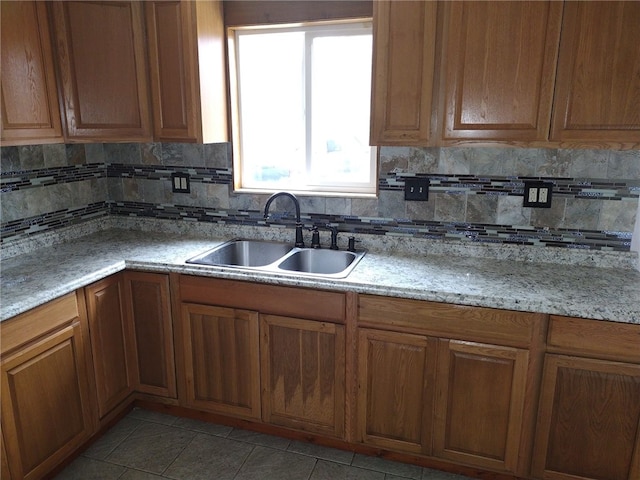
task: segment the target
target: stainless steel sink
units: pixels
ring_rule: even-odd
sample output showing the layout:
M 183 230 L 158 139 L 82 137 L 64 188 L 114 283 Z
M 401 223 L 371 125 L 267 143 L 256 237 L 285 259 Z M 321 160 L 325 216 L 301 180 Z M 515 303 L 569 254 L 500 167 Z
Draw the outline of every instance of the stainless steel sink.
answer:
M 187 260 L 187 263 L 209 265 L 247 267 L 261 267 L 274 263 L 292 250 L 292 246 L 285 243 L 253 240 L 248 240 L 236 239 L 221 245 L 200 255 Z
M 186 261 L 186 263 L 210 266 L 233 267 L 271 273 L 287 274 L 336 278 L 344 278 L 350 273 L 364 255 L 365 251 L 354 252 L 324 249 L 297 248 L 285 243 L 255 240 L 236 239 L 218 246 Z
M 357 253 L 345 251 L 314 249 L 300 249 L 290 254 L 277 265 L 278 269 L 311 274 L 347 276 L 353 267 L 355 267 L 356 261 L 359 257 Z

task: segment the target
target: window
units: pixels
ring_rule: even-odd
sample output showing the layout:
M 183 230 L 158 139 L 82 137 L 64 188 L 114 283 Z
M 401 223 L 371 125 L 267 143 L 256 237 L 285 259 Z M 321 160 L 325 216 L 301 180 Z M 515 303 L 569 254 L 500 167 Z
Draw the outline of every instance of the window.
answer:
M 229 41 L 231 66 L 235 188 L 240 190 L 318 192 L 335 192 L 357 194 L 372 194 L 376 192 L 376 151 L 369 143 L 372 42 L 371 21 L 353 23 L 311 24 L 293 27 L 247 27 L 230 29 Z

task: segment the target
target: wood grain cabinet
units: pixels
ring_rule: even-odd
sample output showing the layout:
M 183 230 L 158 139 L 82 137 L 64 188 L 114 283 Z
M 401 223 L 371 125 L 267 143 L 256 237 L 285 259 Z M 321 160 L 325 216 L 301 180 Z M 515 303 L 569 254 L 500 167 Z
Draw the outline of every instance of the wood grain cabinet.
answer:
M 0 88 L 1 92 L 1 141 L 3 146 L 27 144 L 63 143 L 62 128 L 58 103 L 52 46 L 45 2 L 26 1 L 16 2 L 0 2 L 1 38 L 0 42 L 1 52 Z
M 372 145 L 425 145 L 430 141 L 431 133 L 432 99 L 434 81 L 436 25 L 437 2 L 411 1 L 398 2 L 382 0 L 374 2 L 374 50 L 372 96 L 371 123 L 370 135 Z
M 4 479 L 7 467 L 13 479 L 40 479 L 83 444 L 95 430 L 94 409 L 86 318 L 84 312 L 83 296 L 72 293 L 2 323 L 1 400 L 3 448 L 7 455 L 2 468 Z
M 536 372 L 540 363 L 543 325 L 546 317 L 542 315 L 361 295 L 359 299 L 358 428 L 360 441 L 388 449 L 438 457 L 461 464 L 524 475 L 529 466 L 521 459 L 530 446 L 529 439 L 536 413 L 526 400 L 528 392 L 535 391 Z M 530 355 L 532 349 L 540 353 Z
M 506 142 L 542 142 L 547 141 L 551 114 L 563 2 L 545 1 L 469 2 L 444 2 L 442 76 L 443 80 L 442 141 L 450 145 L 457 140 L 488 140 Z
M 135 360 L 133 343 L 134 333 L 130 318 L 125 311 L 124 282 L 122 274 L 117 274 L 85 287 L 85 292 L 93 357 L 93 364 L 96 382 L 96 391 L 100 418 L 104 417 L 124 401 L 133 391 L 135 384 L 134 374 L 135 368 Z
M 560 480 L 569 479 L 630 480 L 640 478 L 640 347 L 640 325 L 614 323 L 552 316 L 549 334 L 549 352 L 545 357 L 535 448 L 533 454 L 532 471 L 534 478 Z
M 345 295 L 340 293 L 228 280 L 216 280 L 187 276 L 179 276 L 181 314 L 178 329 L 180 352 L 177 359 L 185 368 L 179 370 L 179 400 L 199 409 L 261 420 L 269 423 L 343 438 L 345 427 L 345 328 L 346 304 Z
M 596 145 L 607 148 L 640 148 L 640 51 L 640 28 L 640 2 L 617 1 L 613 2 L 596 1 L 592 2 L 565 2 L 563 19 L 551 136 L 551 140 L 573 144 Z
M 68 142 L 108 141 L 151 141 L 152 133 L 144 29 L 143 4 L 135 1 L 106 1 L 96 2 L 67 1 L 50 3 L 61 92 L 61 107 L 65 124 L 65 137 Z
M 162 141 L 196 142 L 200 143 L 223 142 L 228 141 L 225 47 L 225 36 L 221 1 L 150 1 L 144 2 L 146 18 L 146 33 L 149 52 L 150 80 L 154 126 L 154 139 Z
M 167 275 L 132 271 L 125 271 L 124 276 L 125 287 L 124 298 L 128 317 L 133 325 L 133 343 L 134 352 L 133 371 L 135 390 L 139 392 L 162 397 L 176 398 L 177 394 L 176 388 L 173 331 L 170 298 L 169 280 Z

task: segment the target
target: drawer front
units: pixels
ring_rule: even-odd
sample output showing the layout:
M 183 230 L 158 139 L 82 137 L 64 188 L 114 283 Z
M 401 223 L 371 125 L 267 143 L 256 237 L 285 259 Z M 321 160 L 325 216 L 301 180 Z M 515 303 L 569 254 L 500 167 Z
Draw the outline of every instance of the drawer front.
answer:
M 478 307 L 460 306 L 434 302 L 366 295 L 360 295 L 359 300 L 358 319 L 359 325 L 398 331 L 403 331 L 450 338 L 513 346 L 526 347 L 531 343 L 539 327 L 546 319 L 546 315 Z
M 346 303 L 345 294 L 336 292 L 300 288 L 269 285 L 257 283 L 229 280 L 222 280 L 183 275 L 180 279 L 180 296 L 182 302 L 186 302 L 255 310 L 264 313 L 295 317 L 339 323 L 344 323 L 346 314 Z
M 548 338 L 548 349 L 551 351 L 596 357 L 606 359 L 626 361 L 640 363 L 640 325 L 558 316 L 551 316 Z
M 45 334 L 71 322 L 79 316 L 79 311 L 76 293 L 73 292 L 3 322 L 0 327 L 2 331 L 1 340 L 1 351 L 3 355 L 28 342 L 32 341 Z

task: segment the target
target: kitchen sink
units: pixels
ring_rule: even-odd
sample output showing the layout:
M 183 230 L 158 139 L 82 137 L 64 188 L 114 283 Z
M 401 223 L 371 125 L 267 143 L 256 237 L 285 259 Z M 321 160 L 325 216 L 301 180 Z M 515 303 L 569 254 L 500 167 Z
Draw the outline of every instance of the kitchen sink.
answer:
M 325 249 L 299 248 L 285 243 L 277 242 L 254 240 L 234 239 L 205 252 L 186 261 L 190 264 L 239 268 L 270 273 L 274 273 L 335 278 L 344 278 L 352 271 L 366 252 L 364 250 L 355 252 Z
M 210 265 L 246 267 L 259 267 L 271 264 L 282 258 L 286 254 L 291 251 L 293 247 L 285 243 L 254 240 L 248 240 L 236 239 L 221 245 L 196 257 L 187 260 L 187 263 Z
M 327 275 L 332 275 L 341 274 L 345 277 L 355 265 L 358 258 L 358 254 L 353 252 L 317 249 L 299 249 L 289 255 L 281 262 L 277 265 L 278 269 L 305 273 Z

